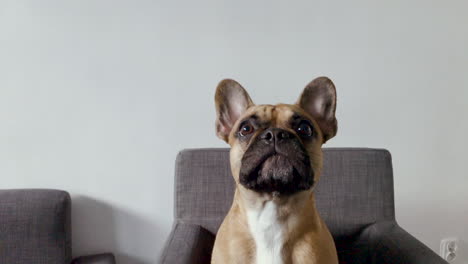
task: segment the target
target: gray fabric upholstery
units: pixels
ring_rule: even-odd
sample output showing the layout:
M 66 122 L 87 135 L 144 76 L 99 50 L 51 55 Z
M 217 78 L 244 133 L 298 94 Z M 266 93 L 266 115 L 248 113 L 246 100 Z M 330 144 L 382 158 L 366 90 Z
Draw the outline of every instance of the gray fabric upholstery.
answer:
M 175 215 L 176 219 L 187 222 L 191 222 L 202 226 L 213 233 L 216 233 L 219 226 L 231 205 L 234 191 L 234 182 L 230 170 L 228 153 L 227 149 L 200 149 L 198 150 L 184 150 L 179 153 L 176 160 L 175 185 Z
M 71 262 L 71 201 L 70 196 L 67 192 L 58 190 L 32 189 L 19 189 L 15 190 L 0 190 L 0 264 L 67 264 Z M 76 259 L 73 263 L 82 264 L 116 264 L 112 254 L 102 254 L 95 256 L 89 256 Z
M 214 242 L 215 236 L 210 232 L 198 225 L 185 224 L 181 223 L 176 223 L 167 241 L 161 257 L 160 263 L 183 263 L 192 264 L 209 263 Z
M 391 155 L 387 150 L 362 148 L 324 148 L 324 168 L 319 183 L 315 188 L 317 207 L 333 236 L 337 247 L 340 263 L 446 263 L 432 251 L 398 226 L 395 220 L 393 178 Z M 171 233 L 169 245 L 184 245 L 182 246 L 166 246 L 163 253 L 164 263 L 192 263 L 191 254 L 194 249 L 211 247 L 211 241 L 197 238 L 200 236 L 193 228 L 184 227 L 186 234 L 178 230 L 180 223 L 196 225 L 195 230 L 206 229 L 215 235 L 232 202 L 234 185 L 230 170 L 228 149 L 188 149 L 180 152 L 176 160 L 175 183 L 175 228 Z M 204 232 L 202 237 L 208 237 Z
M 71 259 L 71 251 L 70 212 L 71 206 L 69 193 L 63 191 L 49 190 L 0 190 L 0 263 L 17 264 L 33 263 L 38 264 L 70 263 Z
M 396 224 L 394 221 L 388 221 L 376 223 L 366 228 L 363 232 L 368 238 L 367 244 L 371 246 L 369 250 L 368 257 L 369 263 L 392 264 L 422 263 L 427 264 L 448 264 L 443 259 L 437 256 L 434 252 Z
M 362 229 L 359 234 L 342 239 L 340 244 L 337 244 L 340 263 L 364 263 L 387 264 L 448 264 L 430 249 L 400 227 L 393 219 L 389 221 L 383 221 L 372 224 Z
M 340 149 L 324 149 L 324 166 L 322 175 L 315 190 L 316 200 L 318 210 L 329 228 L 334 237 L 349 236 L 357 233 L 364 227 L 372 223 L 379 221 L 395 219 L 394 210 L 394 197 L 391 156 L 387 150 L 377 149 L 355 149 L 344 148 Z

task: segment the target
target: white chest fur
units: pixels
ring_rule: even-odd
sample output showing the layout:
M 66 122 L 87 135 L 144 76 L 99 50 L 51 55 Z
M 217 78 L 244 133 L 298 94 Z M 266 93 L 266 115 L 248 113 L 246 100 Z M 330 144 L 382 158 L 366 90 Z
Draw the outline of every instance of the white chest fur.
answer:
M 255 241 L 256 249 L 256 264 L 284 264 L 281 252 L 284 244 L 283 225 L 279 220 L 278 215 L 278 209 L 276 204 L 268 200 L 265 204 L 258 208 L 247 210 L 247 217 L 250 231 Z

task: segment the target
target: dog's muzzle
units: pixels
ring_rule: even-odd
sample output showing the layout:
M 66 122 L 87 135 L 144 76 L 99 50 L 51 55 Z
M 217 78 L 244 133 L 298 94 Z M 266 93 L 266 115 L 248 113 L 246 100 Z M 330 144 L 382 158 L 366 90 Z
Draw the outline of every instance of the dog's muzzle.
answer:
M 286 195 L 309 189 L 313 186 L 314 180 L 313 169 L 311 168 L 309 155 L 300 141 L 297 136 L 288 131 L 277 128 L 269 128 L 264 131 L 254 139 L 243 156 L 241 163 L 239 178 L 240 183 L 246 188 L 257 192 L 270 193 L 276 193 Z

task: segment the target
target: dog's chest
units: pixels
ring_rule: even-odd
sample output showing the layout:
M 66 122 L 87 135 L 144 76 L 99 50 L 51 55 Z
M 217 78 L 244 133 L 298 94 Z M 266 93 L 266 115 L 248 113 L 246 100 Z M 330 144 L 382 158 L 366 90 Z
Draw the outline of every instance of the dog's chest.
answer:
M 272 202 L 266 202 L 261 208 L 251 209 L 247 210 L 247 217 L 250 231 L 255 241 L 256 249 L 256 263 L 261 264 L 265 263 L 272 264 L 284 264 L 282 253 L 282 249 L 284 244 L 284 236 L 283 231 L 284 223 L 281 222 L 278 217 L 278 210 L 277 205 Z

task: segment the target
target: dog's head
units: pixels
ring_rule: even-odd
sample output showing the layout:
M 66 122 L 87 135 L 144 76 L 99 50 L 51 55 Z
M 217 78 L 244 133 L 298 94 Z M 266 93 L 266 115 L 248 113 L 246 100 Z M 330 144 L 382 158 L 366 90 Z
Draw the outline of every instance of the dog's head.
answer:
M 217 114 L 216 129 L 217 135 L 231 146 L 230 158 L 232 171 L 236 184 L 249 191 L 277 195 L 289 195 L 302 191 L 311 190 L 320 175 L 322 164 L 322 144 L 334 136 L 337 131 L 337 121 L 335 117 L 336 101 L 336 94 L 335 87 L 332 81 L 325 77 L 319 77 L 310 82 L 305 88 L 295 104 L 255 105 L 244 88 L 234 80 L 227 79 L 220 82 L 216 90 L 215 101 Z

